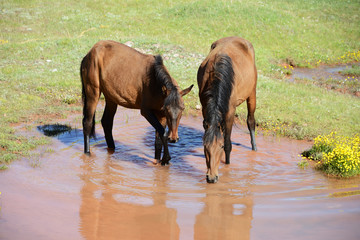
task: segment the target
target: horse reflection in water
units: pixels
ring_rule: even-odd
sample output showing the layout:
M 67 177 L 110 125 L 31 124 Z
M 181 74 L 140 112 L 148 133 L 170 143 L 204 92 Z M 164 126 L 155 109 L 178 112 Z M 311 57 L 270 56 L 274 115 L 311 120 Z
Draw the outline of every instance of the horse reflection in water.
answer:
M 231 182 L 236 178 L 236 173 L 234 177 L 228 170 L 223 173 L 222 178 L 230 183 L 226 187 L 219 185 L 212 186 L 207 185 L 204 189 L 202 185 L 191 190 L 196 195 L 188 194 L 182 199 L 174 198 L 174 193 L 179 193 L 184 190 L 171 186 L 171 171 L 158 167 L 151 167 L 140 164 L 136 161 L 141 158 L 137 155 L 128 154 L 112 155 L 108 154 L 107 157 L 98 152 L 102 157 L 93 154 L 89 157 L 82 156 L 83 165 L 81 178 L 83 183 L 80 193 L 81 203 L 79 212 L 80 218 L 80 232 L 85 239 L 180 239 L 181 235 L 187 239 L 250 239 L 253 205 L 253 196 L 249 190 L 251 177 L 244 177 L 240 189 L 237 182 L 233 187 Z M 131 168 L 126 164 L 135 165 L 140 168 L 145 168 L 147 175 L 154 176 L 154 180 L 149 183 L 147 178 L 138 178 L 131 172 Z M 190 230 L 178 223 L 184 221 L 177 211 L 181 209 L 191 218 L 184 220 L 191 223 L 193 214 L 195 219 L 194 225 L 188 226 L 193 228 L 193 233 L 189 235 Z M 184 203 L 190 199 L 194 200 L 189 202 L 184 209 Z M 199 209 L 199 202 L 203 207 Z M 131 175 L 133 179 L 126 178 Z M 121 145 L 125 149 L 129 147 Z M 167 207 L 170 205 L 176 208 Z M 122 159 L 117 159 L 121 155 Z
M 242 240 L 249 240 L 251 227 L 252 226 L 254 198 L 252 193 L 248 190 L 250 183 L 245 183 L 243 189 L 241 190 L 236 186 L 235 188 L 231 188 L 231 183 L 227 184 L 229 188 L 222 186 L 217 189 L 215 194 L 214 186 L 209 185 L 205 188 L 206 196 L 200 201 L 204 203 L 204 205 L 201 212 L 196 217 L 196 221 L 194 227 L 194 239 L 200 240 L 213 239 Z M 223 179 L 231 179 L 235 176 L 229 177 L 226 171 L 222 176 Z
M 127 191 L 121 190 L 117 188 L 125 180 L 117 173 L 124 170 L 120 164 L 108 157 L 99 168 L 95 166 L 99 159 L 93 158 L 94 155 L 89 157 L 83 157 L 83 165 L 84 173 L 81 177 L 84 183 L 81 192 L 80 220 L 81 224 L 80 229 L 81 233 L 85 239 L 108 239 L 179 239 L 180 230 L 176 221 L 177 217 L 177 210 L 166 207 L 167 194 L 162 192 L 154 191 L 147 191 L 148 198 L 139 204 L 133 198 L 140 197 L 133 193 L 128 194 Z M 155 188 L 164 189 L 168 181 L 168 175 L 154 173 Z M 155 172 L 160 170 L 163 168 L 155 168 Z
M 256 106 L 256 94 L 257 72 L 255 64 L 255 56 L 252 44 L 247 40 L 237 37 L 227 37 L 219 40 L 213 43 L 209 54 L 199 67 L 197 78 L 199 89 L 199 95 L 202 106 L 203 124 L 205 131 L 203 139 L 206 162 L 208 168 L 206 177 L 208 183 L 214 183 L 218 181 L 218 170 L 221 156 L 225 151 L 225 163 L 230 164 L 230 153 L 232 149 L 231 140 L 231 133 L 235 115 L 236 107 L 246 100 L 248 112 L 247 123 L 251 138 L 252 150 L 256 150 L 255 135 L 255 121 L 254 114 Z

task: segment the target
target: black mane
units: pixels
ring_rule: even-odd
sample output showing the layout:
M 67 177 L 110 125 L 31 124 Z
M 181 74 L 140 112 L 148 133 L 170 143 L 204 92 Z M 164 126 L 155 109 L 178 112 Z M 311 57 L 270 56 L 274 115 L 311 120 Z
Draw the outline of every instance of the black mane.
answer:
M 208 100 L 206 108 L 206 113 L 204 121 L 207 126 L 204 136 L 204 144 L 209 144 L 213 141 L 215 137 L 217 138 L 221 137 L 220 129 L 223 130 L 225 129 L 225 116 L 229 109 L 229 101 L 230 97 L 233 87 L 234 77 L 234 73 L 231 58 L 226 55 L 220 54 L 216 57 L 213 69 L 213 80 L 209 89 L 205 93 Z
M 158 55 L 156 56 L 155 57 L 155 61 L 154 65 L 155 77 L 159 84 L 166 87 L 167 92 L 169 92 L 168 96 L 165 99 L 164 106 L 172 105 L 173 104 L 177 106 L 179 106 L 180 102 L 179 103 L 180 95 L 177 86 L 173 84 L 172 80 L 168 72 L 163 64 L 162 56 Z

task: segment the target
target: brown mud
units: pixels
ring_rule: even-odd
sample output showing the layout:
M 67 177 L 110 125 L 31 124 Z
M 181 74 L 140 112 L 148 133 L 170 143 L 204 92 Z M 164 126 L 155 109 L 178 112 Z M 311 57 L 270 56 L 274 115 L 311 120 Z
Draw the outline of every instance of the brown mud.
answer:
M 251 151 L 250 137 L 246 129 L 241 126 L 233 128 L 233 148 L 230 165 L 220 164 L 219 183 L 207 185 L 205 177 L 206 169 L 202 143 L 202 119 L 193 117 L 183 117 L 179 131 L 180 141 L 168 147 L 172 158 L 170 166 L 161 166 L 154 164 L 154 130 L 137 111 L 118 108 L 114 126 L 114 137 L 117 149 L 113 154 L 107 151 L 101 126 L 97 125 L 97 139 L 91 142 L 91 156 L 83 155 L 83 137 L 81 129 L 71 129 L 59 126 L 61 134 L 53 136 L 52 150 L 40 153 L 35 168 L 32 160 L 14 161 L 9 170 L 0 172 L 0 239 L 167 239 L 360 239 L 360 178 L 340 180 L 329 178 L 311 168 L 301 169 L 296 165 L 301 159 L 298 155 L 305 149 L 310 147 L 312 143 L 260 135 L 257 136 L 258 152 Z M 40 131 L 51 130 L 48 126 L 40 126 Z

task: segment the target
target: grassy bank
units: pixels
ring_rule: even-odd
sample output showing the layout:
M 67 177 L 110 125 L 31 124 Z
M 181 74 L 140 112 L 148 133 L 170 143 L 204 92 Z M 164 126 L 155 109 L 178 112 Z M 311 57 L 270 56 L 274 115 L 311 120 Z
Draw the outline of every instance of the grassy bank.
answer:
M 133 46 L 149 53 L 164 55 L 166 65 L 182 88 L 196 82 L 197 67 L 208 52 L 211 43 L 217 39 L 225 36 L 236 35 L 244 37 L 252 42 L 256 51 L 256 60 L 259 73 L 257 121 L 266 131 L 297 138 L 311 138 L 334 131 L 344 135 L 351 135 L 360 130 L 360 102 L 359 98 L 334 92 L 309 84 L 287 83 L 281 63 L 290 63 L 296 66 L 314 66 L 324 63 L 330 63 L 359 61 L 358 56 L 350 54 L 358 52 L 360 48 L 359 13 L 360 3 L 356 0 L 344 2 L 332 0 L 314 1 L 294 1 L 276 0 L 267 2 L 259 1 L 167 1 L 163 0 L 151 1 L 86 1 L 8 1 L 0 0 L 0 135 L 0 165 L 22 156 L 39 144 L 45 143 L 46 139 L 33 137 L 29 138 L 22 137 L 17 126 L 22 123 L 33 124 L 51 122 L 66 116 L 71 111 L 81 111 L 79 70 L 80 60 L 99 39 L 110 39 L 122 42 L 132 41 Z M 187 108 L 194 108 L 199 103 L 196 88 L 186 97 Z M 243 105 L 238 109 L 239 119 L 244 119 L 246 113 Z
M 316 162 L 315 168 L 322 171 L 331 176 L 344 177 L 351 177 L 356 176 L 360 174 L 360 139 L 359 135 L 355 135 L 352 137 L 346 137 L 337 135 L 335 132 L 331 132 L 330 134 L 316 137 L 314 140 L 314 145 L 309 149 L 302 152 L 303 160 L 299 165 L 307 165 L 307 158 Z

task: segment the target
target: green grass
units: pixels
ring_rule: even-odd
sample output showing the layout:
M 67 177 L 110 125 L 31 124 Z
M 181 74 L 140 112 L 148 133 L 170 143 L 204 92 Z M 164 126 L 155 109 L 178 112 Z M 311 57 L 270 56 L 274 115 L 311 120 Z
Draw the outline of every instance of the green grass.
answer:
M 298 79 L 294 80 L 298 83 L 303 84 L 310 84 L 318 86 L 322 88 L 343 93 L 347 93 L 359 97 L 360 91 L 360 80 L 356 77 L 347 76 L 347 77 L 340 79 L 342 78 L 322 78 L 314 80 L 304 79 Z
M 352 65 L 352 67 L 348 69 L 346 69 L 340 72 L 342 74 L 348 76 L 356 77 L 360 77 L 360 65 Z
M 304 169 L 308 167 L 309 165 L 309 164 L 308 160 L 303 159 L 303 160 L 298 163 L 299 168 Z
M 172 76 L 178 81 L 180 86 L 184 88 L 196 82 L 196 72 L 201 61 L 206 56 L 213 41 L 225 36 L 238 35 L 251 41 L 255 47 L 257 68 L 259 73 L 257 109 L 256 114 L 257 122 L 267 131 L 300 139 L 309 138 L 335 130 L 345 135 L 359 132 L 360 126 L 359 114 L 360 102 L 359 98 L 330 91 L 308 84 L 296 84 L 286 82 L 281 64 L 290 62 L 296 66 L 314 67 L 321 63 L 335 64 L 333 63 L 358 61 L 360 47 L 359 15 L 360 1 L 354 0 L 345 2 L 332 0 L 294 1 L 279 0 L 267 1 L 174 1 L 166 0 L 148 1 L 140 0 L 118 1 L 109 0 L 100 2 L 88 1 L 55 1 L 23 0 L 11 1 L 0 0 L 0 150 L 0 166 L 25 155 L 43 141 L 34 137 L 28 138 L 22 137 L 19 130 L 13 126 L 21 124 L 48 124 L 65 117 L 71 112 L 81 112 L 81 89 L 79 75 L 79 67 L 82 58 L 97 41 L 103 39 L 110 39 L 122 42 L 132 41 L 135 47 L 145 52 L 163 55 L 167 66 Z M 187 109 L 194 109 L 199 102 L 197 86 L 186 98 Z M 238 110 L 239 119 L 244 119 L 246 115 L 245 106 L 241 106 Z
M 273 129 L 283 135 L 299 139 L 305 139 L 314 137 L 315 135 L 324 134 L 333 131 L 338 131 L 345 135 L 349 135 L 354 133 L 354 131 L 359 131 L 359 121 L 357 112 L 359 112 L 359 100 L 355 97 L 326 90 L 310 84 L 305 85 L 280 81 L 275 81 L 271 78 L 263 77 L 259 81 L 257 91 L 259 98 L 256 113 L 258 123 L 270 131 Z M 245 120 L 247 114 L 245 105 L 238 109 L 240 118 Z M 275 124 L 283 125 L 277 129 Z

